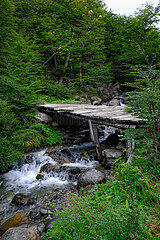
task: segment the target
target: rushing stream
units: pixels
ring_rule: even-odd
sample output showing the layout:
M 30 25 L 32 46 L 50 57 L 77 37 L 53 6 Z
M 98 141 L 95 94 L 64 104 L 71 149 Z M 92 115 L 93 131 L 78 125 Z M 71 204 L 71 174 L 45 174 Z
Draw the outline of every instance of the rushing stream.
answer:
M 24 157 L 24 162 L 22 166 L 14 167 L 13 169 L 1 176 L 4 180 L 3 184 L 0 188 L 0 217 L 1 219 L 5 218 L 15 211 L 17 211 L 17 208 L 14 208 L 13 205 L 11 207 L 11 202 L 14 196 L 19 193 L 27 194 L 31 194 L 37 198 L 42 195 L 46 193 L 51 187 L 56 186 L 62 186 L 66 185 L 71 181 L 75 186 L 77 181 L 73 178 L 70 178 L 67 170 L 65 169 L 81 169 L 92 168 L 96 161 L 92 158 L 91 160 L 88 154 L 85 160 L 82 155 L 78 153 L 72 153 L 71 159 L 72 157 L 72 162 L 68 163 L 60 163 L 60 171 L 54 171 L 50 173 L 46 173 L 45 178 L 41 180 L 37 180 L 36 177 L 40 172 L 41 167 L 47 164 L 54 164 L 58 163 L 54 159 L 49 156 L 45 154 L 46 149 L 43 150 L 31 153 Z M 85 145 L 78 148 L 91 147 L 92 147 L 92 143 L 84 144 Z M 72 146 L 69 150 L 77 148 L 79 146 Z
M 96 148 L 92 142 L 86 142 L 79 145 L 73 145 L 69 147 L 57 147 L 49 149 L 45 149 L 30 153 L 24 156 L 23 162 L 18 165 L 13 167 L 10 171 L 0 176 L 0 226 L 8 218 L 19 212 L 25 212 L 31 221 L 31 227 L 34 223 L 38 226 L 44 225 L 45 220 L 41 211 L 49 211 L 50 207 L 47 203 L 53 202 L 57 206 L 64 203 L 65 196 L 70 193 L 66 190 L 72 188 L 77 191 L 76 187 L 79 174 L 84 172 L 87 169 L 92 169 L 99 164 L 89 152 L 90 150 Z M 103 129 L 104 135 L 100 136 L 99 142 L 103 142 L 109 135 L 115 132 L 114 130 L 109 130 Z M 18 194 L 23 200 L 19 204 L 14 199 Z M 39 235 L 45 230 L 36 230 Z M 32 222 L 32 215 L 30 219 L 30 214 L 35 216 Z M 52 212 L 56 210 L 52 208 Z M 33 203 L 30 202 L 34 199 Z M 26 205 L 25 201 L 28 201 Z

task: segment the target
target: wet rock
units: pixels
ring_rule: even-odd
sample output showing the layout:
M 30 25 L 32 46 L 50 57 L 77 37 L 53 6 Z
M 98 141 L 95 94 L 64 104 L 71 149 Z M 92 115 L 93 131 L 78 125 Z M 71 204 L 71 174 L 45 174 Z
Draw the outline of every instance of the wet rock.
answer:
M 54 150 L 51 148 L 50 148 L 46 150 L 45 154 L 50 153 Z
M 20 194 L 16 194 L 13 199 L 12 202 L 14 204 L 18 206 L 20 206 L 33 205 L 35 203 L 35 199 L 32 197 L 26 194 L 24 194 L 18 193 Z
M 87 97 L 83 96 L 81 98 L 80 96 L 80 101 L 84 103 L 89 103 L 90 105 L 91 102 Z
M 77 190 L 74 184 L 70 183 L 68 183 L 65 187 L 66 190 L 72 193 L 77 193 Z
M 115 149 L 106 149 L 102 151 L 102 155 L 107 159 L 116 159 L 122 156 L 123 153 L 121 153 L 123 152 Z
M 48 214 L 48 210 L 46 209 L 42 209 L 44 208 L 40 209 L 40 213 L 43 215 L 44 215 Z
M 85 156 L 81 158 L 83 159 L 81 160 L 87 161 L 85 162 L 89 162 L 89 159 Z
M 36 179 L 39 180 L 43 180 L 45 178 L 45 174 L 43 173 L 39 173 L 38 175 L 37 173 Z
M 23 163 L 28 164 L 32 163 L 33 161 L 33 156 L 29 155 L 25 156 L 22 158 L 24 159 Z
M 39 234 L 43 234 L 41 233 L 44 232 L 45 228 L 45 224 L 43 222 L 39 224 L 37 228 Z
M 29 212 L 29 217 L 32 219 L 40 219 L 41 215 L 39 211 L 33 210 Z
M 66 156 L 70 156 L 71 158 L 72 154 L 71 151 L 67 149 L 65 149 L 61 150 L 62 153 L 68 155 Z
M 106 183 L 107 178 L 102 176 L 99 176 L 98 178 L 98 182 L 99 184 L 103 184 Z
M 32 164 L 33 160 L 34 162 L 34 157 L 31 155 L 27 155 L 23 156 L 23 159 L 18 161 L 18 167 L 20 168 L 25 164 Z M 15 166 L 12 167 L 13 170 L 17 169 L 17 165 Z
M 9 229 L 13 227 L 18 227 L 20 226 L 27 227 L 29 223 L 29 221 L 25 213 L 23 212 L 19 212 L 17 213 L 4 221 L 2 225 L 0 227 L 0 232 L 1 230 L 3 234 L 5 232 Z
M 30 230 L 31 228 L 37 235 L 38 231 L 38 226 L 36 225 L 32 225 L 34 226 L 30 226 Z
M 70 168 L 70 173 L 73 174 L 80 174 L 83 170 L 79 167 L 72 167 L 74 168 Z
M 80 189 L 82 187 L 86 187 L 87 185 L 91 185 L 98 184 L 98 179 L 100 176 L 105 178 L 106 176 L 104 172 L 96 169 L 94 168 L 95 169 L 91 169 L 87 170 L 83 173 L 79 175 L 78 179 L 77 188 Z
M 68 157 L 64 157 L 57 160 L 60 164 L 68 163 L 71 163 L 70 159 Z
M 53 165 L 52 163 L 47 163 L 41 167 L 40 172 L 40 173 L 44 172 L 48 173 L 54 171 L 55 169 L 59 169 L 60 167 L 61 166 L 57 163 Z
M 98 97 L 94 96 L 92 96 L 90 100 L 93 105 L 100 105 L 102 103 L 102 99 Z
M 35 116 L 35 118 L 39 120 L 43 123 L 51 123 L 52 121 L 52 117 L 44 113 L 38 112 L 37 113 Z
M 60 152 L 52 151 L 52 152 L 48 154 L 51 158 L 55 160 L 59 163 L 61 164 L 64 163 L 71 163 L 71 160 L 69 156 L 65 155 Z
M 27 228 L 13 227 L 6 231 L 2 237 L 1 240 L 36 240 L 36 236 L 35 232 L 31 229 Z
M 109 101 L 107 105 L 110 106 L 120 106 L 120 101 L 117 99 L 111 99 L 113 100 Z
M 79 130 L 75 133 L 71 135 L 66 135 L 63 140 L 63 141 L 65 144 L 74 145 L 78 145 L 85 142 L 86 138 L 85 134 L 79 132 L 80 129 L 77 129 Z M 72 130 L 73 129 L 69 130 L 72 131 Z M 84 122 L 83 124 L 85 124 Z M 72 155 L 72 152 L 71 153 Z
M 4 181 L 4 178 L 0 178 L 0 187 L 3 183 Z

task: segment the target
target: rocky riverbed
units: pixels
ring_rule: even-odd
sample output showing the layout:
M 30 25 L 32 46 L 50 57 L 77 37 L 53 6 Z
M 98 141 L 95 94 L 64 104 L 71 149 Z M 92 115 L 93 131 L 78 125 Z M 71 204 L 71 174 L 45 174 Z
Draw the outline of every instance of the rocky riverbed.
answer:
M 109 177 L 113 175 L 113 170 L 111 169 L 111 165 L 116 158 L 122 155 L 123 144 L 118 141 L 113 130 L 110 130 L 104 134 L 108 137 L 100 136 L 100 142 L 104 141 L 107 147 L 103 152 L 104 157 L 108 159 L 107 164 L 104 164 L 105 168 L 100 166 L 99 162 L 94 159 L 94 150 L 89 151 L 95 146 L 90 142 L 79 145 L 73 145 L 70 147 L 55 147 L 38 151 L 38 152 L 31 153 L 25 156 L 23 162 L 18 164 L 20 165 L 14 168 L 2 176 L 1 175 L 0 198 L 0 215 L 1 219 L 0 226 L 0 235 L 4 234 L 9 229 L 17 227 L 22 227 L 33 230 L 36 235 L 39 236 L 45 231 L 51 227 L 51 223 L 55 221 L 54 216 L 54 212 L 65 206 L 72 193 L 78 194 L 79 189 L 84 188 L 84 193 L 95 184 L 104 183 Z M 111 147 L 110 142 L 114 143 Z

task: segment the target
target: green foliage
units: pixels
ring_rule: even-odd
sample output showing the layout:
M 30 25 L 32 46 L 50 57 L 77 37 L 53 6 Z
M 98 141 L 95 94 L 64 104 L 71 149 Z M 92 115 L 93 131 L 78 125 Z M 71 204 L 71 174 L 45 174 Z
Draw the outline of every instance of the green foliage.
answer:
M 8 102 L 6 102 L 0 99 L 0 140 L 1 138 L 0 145 L 0 150 L 1 148 L 0 155 L 0 171 L 2 171 L 7 170 L 9 166 L 13 165 L 20 157 L 21 159 L 21 151 L 17 145 L 17 143 L 13 144 L 13 140 L 14 134 L 18 125 L 20 124 L 20 121 L 19 120 L 12 111 L 12 105 L 9 105 Z
M 0 69 L 2 73 L 0 77 L 0 84 L 1 82 L 0 92 L 3 99 L 13 106 L 12 110 L 16 115 L 20 115 L 29 111 L 33 108 L 36 102 L 35 100 L 37 91 L 40 91 L 41 84 L 40 79 L 41 81 L 40 74 L 40 68 L 38 62 L 38 54 L 33 50 L 34 46 L 21 37 L 22 36 L 17 35 L 14 42 L 8 47 L 8 55 L 7 55 L 4 63 L 4 67 Z
M 123 164 L 117 170 L 115 179 L 111 180 L 104 184 L 96 186 L 90 193 L 90 194 L 84 197 L 72 196 L 71 201 L 68 202 L 68 207 L 64 208 L 57 215 L 56 213 L 57 220 L 54 224 L 51 230 L 44 234 L 42 239 L 95 239 L 104 239 L 108 240 L 123 239 L 158 239 L 158 233 L 155 231 L 152 235 L 149 231 L 149 225 L 151 221 L 148 217 L 145 208 L 145 204 L 158 206 L 159 200 L 159 196 L 157 193 L 157 187 L 154 187 L 153 183 L 150 178 L 142 173 L 141 169 L 133 165 Z
M 57 1 L 43 0 L 41 1 L 37 0 L 31 1 L 33 0 L 26 1 L 22 0 L 18 1 L 15 0 L 16 14 L 16 19 L 21 31 L 25 31 L 25 34 L 36 41 L 40 53 L 44 56 L 42 57 L 43 65 L 49 74 L 51 79 L 48 90 L 54 94 L 56 90 L 55 84 L 64 85 L 71 89 L 82 90 L 88 90 L 92 85 L 96 88 L 99 82 L 106 82 L 112 78 L 110 64 L 105 63 L 104 42 L 104 19 L 106 12 L 103 8 L 103 6 L 100 1 L 84 1 L 70 0 L 72 1 L 64 0 Z M 61 95 L 60 90 L 56 93 Z
M 64 132 L 60 130 L 56 127 L 52 128 L 50 125 L 44 124 L 37 122 L 30 121 L 27 123 L 22 125 L 20 124 L 15 130 L 11 129 L 11 122 L 6 124 L 9 126 L 5 125 L 5 121 L 1 126 L 2 126 L 1 130 L 2 130 L 0 135 L 1 139 L 0 146 L 1 150 L 0 155 L 0 171 L 2 172 L 6 170 L 11 166 L 12 166 L 22 159 L 22 155 L 26 152 L 35 150 L 43 146 L 53 146 L 53 145 L 62 143 Z M 12 128 L 15 127 L 14 123 L 18 123 L 18 121 L 15 122 L 16 118 L 13 118 L 14 122 L 13 123 Z M 10 116 L 9 115 L 8 121 L 10 120 Z M 3 119 L 4 118 L 0 118 L 0 120 Z M 5 117 L 7 116 L 5 113 Z
M 131 203 L 131 205 L 133 201 L 139 205 L 139 206 L 146 205 L 152 206 L 152 204 L 159 203 L 159 195 L 157 192 L 157 188 L 154 183 L 153 180 L 153 175 L 149 176 L 146 172 L 146 168 L 145 170 L 140 167 L 142 166 L 138 167 L 135 163 L 132 164 L 121 164 L 117 170 L 115 176 L 118 181 L 120 184 L 123 190 L 126 194 L 125 194 L 128 199 L 127 201 Z
M 0 60 L 0 64 L 2 64 L 2 59 L 4 55 L 5 54 L 6 54 L 5 48 L 8 42 L 10 42 L 12 37 L 13 37 L 13 26 L 14 22 L 13 13 L 14 8 L 13 7 L 12 1 L 8 0 L 1 0 L 0 3 L 0 55 L 1 53 Z
M 60 144 L 62 141 L 64 133 L 57 128 L 56 127 L 52 128 L 50 125 L 39 123 L 34 123 L 32 122 L 26 125 L 25 125 L 23 129 L 19 129 L 16 133 L 15 137 L 15 141 L 20 143 L 21 146 L 23 151 L 25 152 L 32 151 L 43 146 L 51 146 L 55 144 Z
M 55 99 L 56 100 L 60 99 L 62 100 L 71 98 L 71 97 L 74 93 L 74 91 L 73 90 L 68 88 L 64 85 L 60 86 L 59 85 L 58 83 L 54 83 L 54 84 L 49 80 L 44 80 L 45 83 L 46 81 L 46 86 L 44 92 L 43 90 L 43 94 L 47 94 L 45 95 L 52 98 L 53 96 Z
M 159 68 L 155 68 L 154 66 L 145 67 L 144 65 L 140 67 L 134 67 L 132 73 L 136 78 L 135 82 L 128 85 L 134 87 L 135 91 L 129 92 L 128 102 L 130 106 L 128 110 L 146 122 L 145 126 L 138 131 L 134 130 L 128 131 L 128 135 L 131 134 L 133 138 L 137 138 L 137 145 L 140 149 L 144 149 L 144 153 L 146 153 L 146 158 L 151 158 L 156 160 L 155 163 L 157 164 L 160 159 L 160 146 L 159 142 L 160 138 L 160 108 L 160 75 Z
M 10 166 L 12 166 L 17 163 L 18 160 L 22 160 L 22 154 L 21 149 L 18 148 L 16 143 L 13 142 L 13 138 L 11 136 L 3 137 L 5 136 L 0 136 L 1 139 L 0 144 L 0 150 L 1 148 L 0 157 L 0 173 L 1 173 L 9 169 Z
M 134 78 L 129 75 L 130 69 L 129 64 L 136 65 L 141 64 L 152 64 L 153 57 L 155 63 L 159 63 L 159 55 L 160 37 L 158 28 L 156 26 L 158 19 L 157 9 L 152 6 L 148 4 L 142 8 L 133 16 L 126 17 L 126 16 L 115 15 L 110 13 L 107 14 L 106 19 L 105 44 L 106 47 L 105 50 L 107 60 L 112 62 L 113 68 L 114 80 L 124 83 L 129 81 L 133 82 Z

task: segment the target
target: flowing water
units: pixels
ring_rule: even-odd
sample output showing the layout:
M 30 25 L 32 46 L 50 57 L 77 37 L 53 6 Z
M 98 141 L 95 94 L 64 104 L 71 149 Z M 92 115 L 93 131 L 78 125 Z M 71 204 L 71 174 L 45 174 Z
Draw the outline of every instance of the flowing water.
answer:
M 23 163 L 1 176 L 0 178 L 4 178 L 4 182 L 0 187 L 0 220 L 2 220 L 9 216 L 12 216 L 16 212 L 20 210 L 28 211 L 31 209 L 36 207 L 35 205 L 29 206 L 27 210 L 26 209 L 19 208 L 13 204 L 12 205 L 12 200 L 15 195 L 19 193 L 25 194 L 29 194 L 35 197 L 37 202 L 45 196 L 50 189 L 53 189 L 53 186 L 57 186 L 61 187 L 66 185 L 71 182 L 75 185 L 77 184 L 77 175 L 73 174 L 69 174 L 71 169 L 79 173 L 83 169 L 92 168 L 95 164 L 99 164 L 94 159 L 87 154 L 88 150 L 94 147 L 94 145 L 92 142 L 90 142 L 79 145 L 74 145 L 67 148 L 61 147 L 57 150 L 61 154 L 65 150 L 69 151 L 69 157 L 72 161 L 65 163 L 61 162 L 59 163 L 60 167 L 58 171 L 56 170 L 51 172 L 45 173 L 45 177 L 41 180 L 37 180 L 36 177 L 40 172 L 41 167 L 48 163 L 53 165 L 57 163 L 57 159 L 52 158 L 47 154 L 45 149 L 31 153 L 25 156 Z M 98 140 L 101 142 L 106 138 L 115 131 L 104 129 L 104 135 Z M 82 153 L 78 152 L 84 152 Z
M 88 161 L 84 160 L 83 156 L 81 154 L 72 152 L 72 162 L 68 163 L 60 163 L 61 171 L 57 171 L 50 173 L 46 173 L 44 180 L 37 180 L 36 177 L 40 170 L 42 166 L 49 163 L 54 164 L 58 163 L 53 159 L 45 154 L 46 149 L 40 151 L 34 152 L 24 157 L 24 162 L 22 166 L 15 167 L 11 170 L 0 177 L 4 178 L 4 182 L 0 188 L 0 219 L 2 219 L 13 213 L 18 210 L 11 203 L 14 196 L 18 193 L 29 194 L 33 195 L 37 198 L 41 196 L 46 193 L 51 187 L 56 186 L 64 186 L 71 182 L 76 185 L 76 180 L 69 178 L 69 175 L 67 169 L 79 168 L 80 169 L 92 168 L 95 163 L 97 163 L 93 158 L 91 159 L 87 156 Z M 75 150 L 79 146 L 74 146 L 70 148 Z M 87 146 L 92 145 L 91 143 L 83 146 L 83 148 Z M 61 150 L 58 151 L 61 152 Z

